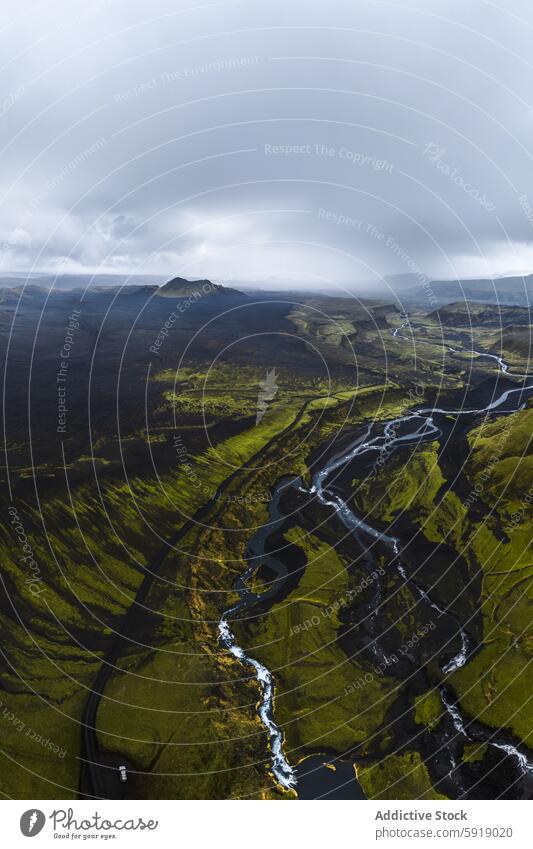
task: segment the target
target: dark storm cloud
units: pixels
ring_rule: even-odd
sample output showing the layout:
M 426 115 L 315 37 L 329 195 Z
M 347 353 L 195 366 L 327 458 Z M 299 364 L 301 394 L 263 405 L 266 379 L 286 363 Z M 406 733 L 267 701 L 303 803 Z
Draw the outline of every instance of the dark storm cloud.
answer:
M 351 284 L 418 268 L 434 276 L 495 274 L 533 269 L 532 66 L 529 49 L 533 32 L 533 11 L 526 0 L 505 3 L 505 11 L 488 2 L 428 2 L 419 0 L 408 9 L 398 2 L 199 2 L 96 0 L 92 2 L 40 2 L 22 11 L 19 3 L 3 3 L 1 130 L 2 162 L 2 217 L 0 229 L 3 270 L 116 270 L 205 276 L 250 282 L 303 281 L 310 285 Z

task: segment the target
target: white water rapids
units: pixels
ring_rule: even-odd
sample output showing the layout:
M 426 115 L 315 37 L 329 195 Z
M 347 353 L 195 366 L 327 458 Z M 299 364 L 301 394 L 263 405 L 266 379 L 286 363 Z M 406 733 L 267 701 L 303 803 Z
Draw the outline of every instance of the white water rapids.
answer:
M 463 735 L 469 742 L 482 742 L 484 741 L 474 740 L 466 730 L 465 722 L 456 704 L 452 703 L 443 687 L 439 689 L 441 700 L 445 708 L 451 717 L 454 727 L 458 734 Z M 505 752 L 505 754 L 516 759 L 517 763 L 523 774 L 527 773 L 533 775 L 533 764 L 524 753 L 520 752 L 514 745 L 508 743 L 504 743 L 488 740 L 488 745 Z
M 274 683 L 271 673 L 263 664 L 247 655 L 241 647 L 237 645 L 233 634 L 225 617 L 230 615 L 232 611 L 228 611 L 219 622 L 218 629 L 220 643 L 237 659 L 253 667 L 261 690 L 261 699 L 258 710 L 261 721 L 268 733 L 271 752 L 271 761 L 272 771 L 276 779 L 282 787 L 288 789 L 296 785 L 296 777 L 283 752 L 283 736 L 282 732 L 272 719 L 273 710 Z

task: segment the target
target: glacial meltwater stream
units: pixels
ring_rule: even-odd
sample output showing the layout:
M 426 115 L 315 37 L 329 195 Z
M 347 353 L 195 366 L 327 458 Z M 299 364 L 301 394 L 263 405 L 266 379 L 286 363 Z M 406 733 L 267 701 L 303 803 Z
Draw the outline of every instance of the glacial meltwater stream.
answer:
M 442 609 L 424 590 L 408 577 L 400 556 L 400 540 L 372 526 L 356 515 L 347 503 L 337 494 L 327 489 L 326 484 L 331 475 L 358 457 L 375 452 L 378 457 L 381 452 L 389 453 L 402 445 L 438 439 L 442 432 L 434 419 L 438 416 L 472 416 L 484 413 L 509 413 L 521 409 L 525 401 L 533 392 L 533 383 L 503 391 L 495 400 L 478 409 L 455 409 L 429 408 L 415 409 L 392 420 L 380 422 L 374 421 L 369 424 L 365 433 L 359 437 L 345 450 L 329 459 L 324 466 L 314 473 L 311 486 L 306 492 L 324 505 L 335 510 L 338 517 L 350 533 L 356 532 L 386 545 L 391 550 L 391 560 L 404 581 L 412 586 L 419 595 L 441 615 L 455 619 L 461 639 L 461 648 L 453 658 L 440 667 L 446 676 L 465 665 L 469 650 L 469 637 L 453 613 Z M 218 627 L 220 644 L 238 660 L 254 669 L 261 696 L 258 709 L 258 715 L 268 735 L 271 754 L 271 770 L 277 782 L 286 789 L 297 787 L 297 775 L 284 753 L 282 731 L 275 723 L 273 713 L 274 691 L 275 686 L 272 674 L 263 664 L 251 657 L 238 645 L 229 625 L 230 619 L 275 593 L 271 590 L 258 595 L 247 590 L 246 582 L 257 566 L 252 562 L 238 582 L 239 602 L 223 614 Z M 512 744 L 501 741 L 501 736 L 495 733 L 488 743 L 516 759 L 521 771 L 533 775 L 533 763 Z M 467 727 L 457 707 L 448 696 L 443 685 L 439 691 L 443 705 L 451 718 L 457 733 L 471 739 Z M 282 487 L 278 485 L 273 500 L 275 509 L 271 513 L 272 522 L 267 527 L 269 534 L 280 520 L 277 507 Z M 510 376 L 508 364 L 500 357 L 475 351 L 469 352 L 496 360 L 500 373 Z M 452 353 L 463 354 L 467 353 L 443 345 Z M 411 426 L 409 432 L 397 435 L 399 430 L 407 430 Z M 514 375 L 525 379 L 530 375 Z M 407 317 L 402 327 L 409 323 Z M 374 641 L 374 651 L 379 652 Z M 511 410 L 505 407 L 510 402 Z

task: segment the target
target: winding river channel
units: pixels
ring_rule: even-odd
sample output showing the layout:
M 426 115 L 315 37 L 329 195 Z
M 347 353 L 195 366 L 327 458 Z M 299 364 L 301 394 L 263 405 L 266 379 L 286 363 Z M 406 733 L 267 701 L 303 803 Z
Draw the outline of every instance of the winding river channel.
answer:
M 248 567 L 235 586 L 240 601 L 222 615 L 218 628 L 220 644 L 238 660 L 253 669 L 260 689 L 258 715 L 268 735 L 271 758 L 271 770 L 278 784 L 285 789 L 297 788 L 299 772 L 289 762 L 284 752 L 283 733 L 274 720 L 274 680 L 270 671 L 238 645 L 229 622 L 276 593 L 287 576 L 287 569 L 277 559 L 275 572 L 278 576 L 268 591 L 257 595 L 248 588 L 247 582 L 261 562 L 267 565 L 272 556 L 265 553 L 265 539 L 283 523 L 284 517 L 279 508 L 279 500 L 286 486 L 294 486 L 333 511 L 349 532 L 382 543 L 389 549 L 391 561 L 403 580 L 441 616 L 449 616 L 454 622 L 462 643 L 454 657 L 441 664 L 442 672 L 447 676 L 466 664 L 470 649 L 470 638 L 455 615 L 439 606 L 418 584 L 408 577 L 405 566 L 402 562 L 400 539 L 370 525 L 355 513 L 347 503 L 327 485 L 333 475 L 357 458 L 374 454 L 378 457 L 386 457 L 397 448 L 414 443 L 435 441 L 443 434 L 438 422 L 441 416 L 468 416 L 511 413 L 523 408 L 527 399 L 533 394 L 533 382 L 504 390 L 485 406 L 477 409 L 416 408 L 394 419 L 386 421 L 373 421 L 366 425 L 366 430 L 345 449 L 324 461 L 321 467 L 313 472 L 311 486 L 305 490 L 299 478 L 283 478 L 275 488 L 269 507 L 270 522 L 258 530 L 248 545 Z M 521 772 L 533 776 L 533 764 L 524 753 L 497 732 L 487 732 L 485 742 L 514 758 Z M 458 735 L 479 742 L 479 736 L 474 736 L 446 688 L 443 684 L 439 689 L 439 695 Z M 499 356 L 472 350 L 464 351 L 442 346 L 454 354 L 469 354 L 492 359 L 497 363 L 499 372 L 507 377 L 525 378 L 529 375 L 511 375 L 508 364 Z M 379 661 L 382 651 L 374 639 L 370 647 Z M 402 337 L 398 327 L 393 335 Z M 402 328 L 410 322 L 406 316 Z

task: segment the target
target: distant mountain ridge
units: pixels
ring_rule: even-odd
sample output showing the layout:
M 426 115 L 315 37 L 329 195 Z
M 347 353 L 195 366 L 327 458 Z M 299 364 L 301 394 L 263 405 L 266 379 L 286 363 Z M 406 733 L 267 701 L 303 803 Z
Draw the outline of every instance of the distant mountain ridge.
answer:
M 83 289 L 87 290 L 87 297 L 102 295 L 136 296 L 170 298 L 194 298 L 198 300 L 204 297 L 220 296 L 247 298 L 246 294 L 236 289 L 213 283 L 209 279 L 192 280 L 176 277 L 161 285 L 146 283 L 143 278 L 139 278 L 140 283 L 123 282 L 102 282 L 111 279 L 104 275 L 101 280 L 97 275 L 91 278 L 82 275 L 78 278 L 68 277 L 71 284 L 78 280 L 78 286 L 56 285 L 56 281 L 46 278 L 30 278 L 25 281 L 12 277 L 3 279 L 7 285 L 3 286 L 0 277 L 0 301 L 16 298 L 45 298 L 50 295 L 60 294 L 64 296 L 73 295 Z
M 138 288 L 142 286 L 151 286 L 156 289 L 165 279 L 163 275 L 121 274 L 98 273 L 94 274 L 43 274 L 7 272 L 0 276 L 0 290 L 24 286 L 35 286 L 46 290 L 63 291 L 98 288 L 117 289 L 122 286 L 130 286 Z
M 425 288 L 415 274 L 401 274 L 387 277 L 387 281 L 400 298 L 405 301 L 422 305 L 428 302 L 428 289 L 431 289 L 431 295 L 441 304 L 469 301 L 490 304 L 514 305 L 524 307 L 529 307 L 533 301 L 533 275 L 492 278 L 486 278 L 447 280 L 430 280 Z
M 160 278 L 148 275 L 123 276 L 110 274 L 41 276 L 35 275 L 25 278 L 8 274 L 0 279 L 0 302 L 22 298 L 37 300 L 58 294 L 67 295 L 86 290 L 86 296 L 108 296 L 156 298 L 193 298 L 200 300 L 207 296 L 239 298 L 244 300 L 250 297 L 279 297 L 279 291 L 257 290 L 249 288 L 245 291 L 214 283 L 207 279 L 191 280 L 177 276 L 163 283 Z M 424 277 L 424 283 L 414 274 L 399 274 L 385 278 L 386 283 L 374 284 L 363 291 L 353 292 L 358 301 L 364 298 L 389 304 L 393 302 L 408 309 L 412 306 L 429 312 L 447 305 L 469 302 L 491 306 L 514 306 L 529 309 L 533 299 L 533 275 L 461 280 L 432 280 Z M 305 300 L 317 296 L 317 292 L 302 292 L 286 289 L 282 294 Z M 326 295 L 334 300 L 343 300 L 329 291 Z

